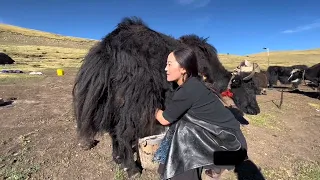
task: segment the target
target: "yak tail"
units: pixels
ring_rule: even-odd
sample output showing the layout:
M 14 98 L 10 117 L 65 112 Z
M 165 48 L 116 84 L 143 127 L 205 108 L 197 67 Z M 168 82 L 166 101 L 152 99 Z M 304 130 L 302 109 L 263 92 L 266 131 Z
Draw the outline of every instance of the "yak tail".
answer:
M 99 44 L 98 44 L 91 49 L 84 59 L 82 66 L 80 68 L 75 80 L 75 82 L 72 93 L 73 97 L 73 103 L 75 118 L 77 122 L 77 130 L 80 137 L 89 139 L 88 138 L 92 139 L 97 133 L 100 129 L 101 120 L 107 118 L 106 115 L 109 114 L 104 112 L 109 110 L 103 107 L 103 104 L 106 104 L 108 99 L 108 93 L 109 77 L 110 69 L 108 61 L 109 58 L 107 54 L 99 50 Z

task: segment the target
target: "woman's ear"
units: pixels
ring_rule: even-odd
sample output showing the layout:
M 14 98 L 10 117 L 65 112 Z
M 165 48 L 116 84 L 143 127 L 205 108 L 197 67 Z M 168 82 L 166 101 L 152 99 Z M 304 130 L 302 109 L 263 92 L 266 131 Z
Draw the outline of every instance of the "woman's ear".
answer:
M 180 71 L 182 75 L 186 74 L 186 70 L 183 68 L 181 68 Z

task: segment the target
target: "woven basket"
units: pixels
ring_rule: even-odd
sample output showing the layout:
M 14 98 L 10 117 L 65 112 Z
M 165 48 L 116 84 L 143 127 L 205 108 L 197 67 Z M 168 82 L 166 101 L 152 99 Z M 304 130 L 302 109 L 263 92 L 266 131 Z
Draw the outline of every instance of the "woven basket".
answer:
M 157 170 L 159 165 L 159 163 L 155 162 L 152 161 L 153 158 L 155 153 L 159 147 L 160 144 L 165 135 L 166 134 L 162 134 L 158 135 L 150 136 L 140 139 L 139 140 L 139 154 L 141 162 L 141 164 L 144 169 L 153 170 Z

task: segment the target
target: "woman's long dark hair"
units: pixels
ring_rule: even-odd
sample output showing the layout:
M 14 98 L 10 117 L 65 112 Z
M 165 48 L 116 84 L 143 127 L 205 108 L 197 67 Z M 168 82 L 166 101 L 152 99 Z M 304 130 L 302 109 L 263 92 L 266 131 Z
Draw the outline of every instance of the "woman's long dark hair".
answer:
M 181 47 L 173 51 L 173 54 L 180 66 L 186 70 L 187 78 L 187 79 L 191 77 L 198 77 L 199 79 L 198 68 L 198 64 L 196 55 L 194 51 L 190 47 L 186 46 L 181 46 Z
M 186 70 L 187 77 L 186 80 L 190 78 L 191 77 L 195 77 L 197 78 L 204 83 L 207 88 L 212 91 L 224 102 L 225 102 L 222 98 L 220 94 L 218 92 L 213 86 L 213 84 L 211 84 L 202 79 L 202 78 L 199 72 L 198 71 L 198 62 L 197 57 L 193 49 L 187 46 L 188 45 L 184 45 L 173 51 L 173 54 L 180 66 Z

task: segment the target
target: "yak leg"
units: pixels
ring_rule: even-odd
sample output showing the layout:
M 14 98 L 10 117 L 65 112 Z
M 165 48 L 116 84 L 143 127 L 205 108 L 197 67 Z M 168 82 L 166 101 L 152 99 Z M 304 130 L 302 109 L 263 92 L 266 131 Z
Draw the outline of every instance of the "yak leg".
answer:
M 144 169 L 142 167 L 139 151 L 139 143 L 140 142 L 136 141 L 132 144 L 134 144 L 132 148 L 134 154 L 135 152 L 136 154 L 136 164 L 140 169 Z
M 136 163 L 134 160 L 134 152 L 132 146 L 132 141 L 128 140 L 127 138 L 123 138 L 119 136 L 118 135 L 119 150 L 122 150 L 124 156 L 123 163 L 124 170 L 127 171 L 128 177 L 133 177 L 141 174 L 142 170 Z
M 80 128 L 79 137 L 79 143 L 78 145 L 84 150 L 88 150 L 96 146 L 96 145 L 100 142 L 94 139 L 94 138 L 97 132 L 93 129 L 90 129 L 85 131 L 81 129 Z
M 273 85 L 276 85 L 278 80 L 278 75 L 272 74 L 271 76 L 270 74 L 269 81 L 269 87 L 267 88 L 273 88 Z
M 113 159 L 117 164 L 121 164 L 123 163 L 123 159 L 124 159 L 119 152 L 119 144 L 117 138 L 116 133 L 112 133 L 114 132 L 110 133 L 110 134 L 112 141 L 112 155 Z

